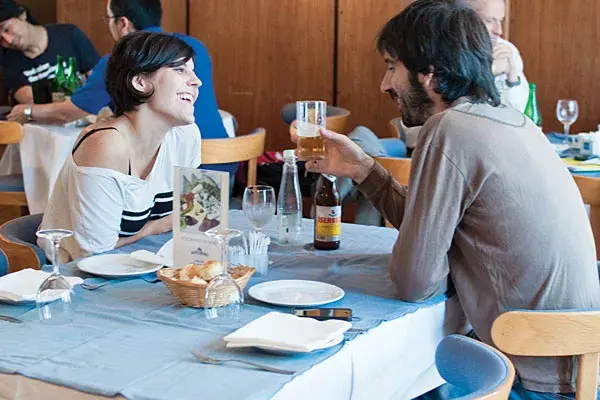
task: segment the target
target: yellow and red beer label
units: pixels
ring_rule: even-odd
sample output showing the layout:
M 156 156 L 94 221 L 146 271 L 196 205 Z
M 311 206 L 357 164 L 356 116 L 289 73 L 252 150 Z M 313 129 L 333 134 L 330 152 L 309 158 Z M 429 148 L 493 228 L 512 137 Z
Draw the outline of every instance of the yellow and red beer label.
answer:
M 341 232 L 341 206 L 328 207 L 324 206 L 316 206 L 316 225 L 315 240 L 324 242 L 329 241 L 335 242 L 340 240 Z

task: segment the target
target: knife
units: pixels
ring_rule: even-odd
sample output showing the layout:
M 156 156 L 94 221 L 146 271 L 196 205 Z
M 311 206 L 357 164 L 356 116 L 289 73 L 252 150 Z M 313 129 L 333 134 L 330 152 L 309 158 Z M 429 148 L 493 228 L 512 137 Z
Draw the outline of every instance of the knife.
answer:
M 12 317 L 4 315 L 0 315 L 0 320 L 1 320 L 14 323 L 23 323 L 23 321 L 19 319 Z

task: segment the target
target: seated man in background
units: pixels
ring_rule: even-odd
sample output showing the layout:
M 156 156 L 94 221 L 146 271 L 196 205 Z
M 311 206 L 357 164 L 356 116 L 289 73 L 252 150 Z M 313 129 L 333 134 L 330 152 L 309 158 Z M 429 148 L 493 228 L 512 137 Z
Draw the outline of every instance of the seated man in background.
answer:
M 91 75 L 84 85 L 75 92 L 70 101 L 41 105 L 33 105 L 30 120 L 41 123 L 52 124 L 62 124 L 84 117 L 89 114 L 96 114 L 103 108 L 107 106 L 114 108 L 106 88 L 105 76 L 107 63 L 110 55 L 106 55 L 95 66 Z M 219 113 L 212 81 L 212 67 L 210 57 L 204 44 L 192 37 L 174 32 L 173 35 L 184 41 L 194 49 L 195 53 L 194 61 L 196 73 L 201 82 L 198 99 L 195 104 L 195 122 L 201 132 L 204 139 L 228 138 L 228 136 Z M 160 0 L 108 0 L 105 18 L 112 37 L 117 41 L 129 34 L 141 30 L 151 32 L 161 32 L 162 5 Z M 226 171 L 233 175 L 237 168 L 237 163 L 210 166 L 211 169 Z M 21 122 L 25 120 L 22 107 L 15 107 L 8 118 Z
M 81 74 L 88 74 L 100 58 L 93 45 L 82 31 L 73 24 L 64 24 L 37 25 L 24 7 L 18 5 L 12 0 L 0 0 L 0 44 L 3 48 L 0 58 L 1 73 L 4 85 L 8 89 L 13 101 L 23 104 L 30 104 L 34 102 L 51 101 L 50 94 L 50 87 L 57 68 L 57 55 L 61 55 L 66 63 L 71 56 L 75 59 L 78 70 Z M 24 105 L 19 108 L 24 112 L 32 108 Z M 26 119 L 24 114 L 21 122 Z
M 529 90 L 528 83 L 524 74 L 524 64 L 519 52 L 515 45 L 508 41 L 502 38 L 503 30 L 503 24 L 506 17 L 506 13 L 505 0 L 462 0 L 475 9 L 483 21 L 489 33 L 492 40 L 494 61 L 492 65 L 492 71 L 495 77 L 495 84 L 500 94 L 502 103 L 512 107 L 519 111 L 524 112 L 528 100 Z
M 350 177 L 365 195 L 399 231 L 390 262 L 390 275 L 402 300 L 416 302 L 424 301 L 446 291 L 451 279 L 466 316 L 477 336 L 492 346 L 491 325 L 500 314 L 513 309 L 554 310 L 600 308 L 600 288 L 593 235 L 580 193 L 569 172 L 537 126 L 520 112 L 510 107 L 501 107 L 491 68 L 493 60 L 492 43 L 483 23 L 475 11 L 456 2 L 432 0 L 417 0 L 385 25 L 376 42 L 387 66 L 380 89 L 392 94 L 407 126 L 422 126 L 412 160 L 409 187 L 402 186 L 380 165 L 344 135 L 322 130 L 326 148 L 326 159 L 306 162 L 307 171 Z M 576 390 L 574 364 L 571 357 L 510 357 L 518 372 L 512 395 L 545 399 L 561 398 L 555 393 L 572 393 Z

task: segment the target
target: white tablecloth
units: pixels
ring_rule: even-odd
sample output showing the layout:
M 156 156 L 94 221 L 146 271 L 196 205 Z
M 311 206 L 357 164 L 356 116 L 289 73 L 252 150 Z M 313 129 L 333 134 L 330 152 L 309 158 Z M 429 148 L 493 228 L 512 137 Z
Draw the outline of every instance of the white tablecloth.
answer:
M 24 124 L 24 137 L 20 144 L 7 146 L 5 153 L 0 160 L 0 175 L 23 174 L 24 187 L 30 214 L 43 213 L 57 177 L 74 144 L 82 128 L 68 128 L 52 125 Z M 219 110 L 223 119 L 223 123 L 229 136 L 235 137 L 234 122 L 232 115 L 225 111 Z

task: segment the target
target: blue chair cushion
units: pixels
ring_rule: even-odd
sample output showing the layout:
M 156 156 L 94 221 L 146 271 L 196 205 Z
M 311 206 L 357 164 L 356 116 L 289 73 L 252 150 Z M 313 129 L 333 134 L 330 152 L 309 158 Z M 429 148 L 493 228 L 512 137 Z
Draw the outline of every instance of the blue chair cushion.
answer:
M 8 260 L 5 252 L 1 249 L 0 250 L 0 277 L 1 277 L 7 274 L 8 270 Z
M 441 376 L 450 384 L 449 389 L 450 398 L 458 398 L 465 400 L 479 397 L 495 389 L 507 379 L 510 370 L 505 360 L 491 349 L 479 342 L 460 335 L 450 335 L 440 343 L 436 351 L 436 366 Z
M 388 157 L 402 158 L 406 157 L 407 149 L 405 144 L 402 140 L 395 138 L 385 138 L 380 140 L 382 145 L 387 156 Z
M 0 192 L 24 192 L 23 176 L 20 174 L 17 175 L 0 175 Z

